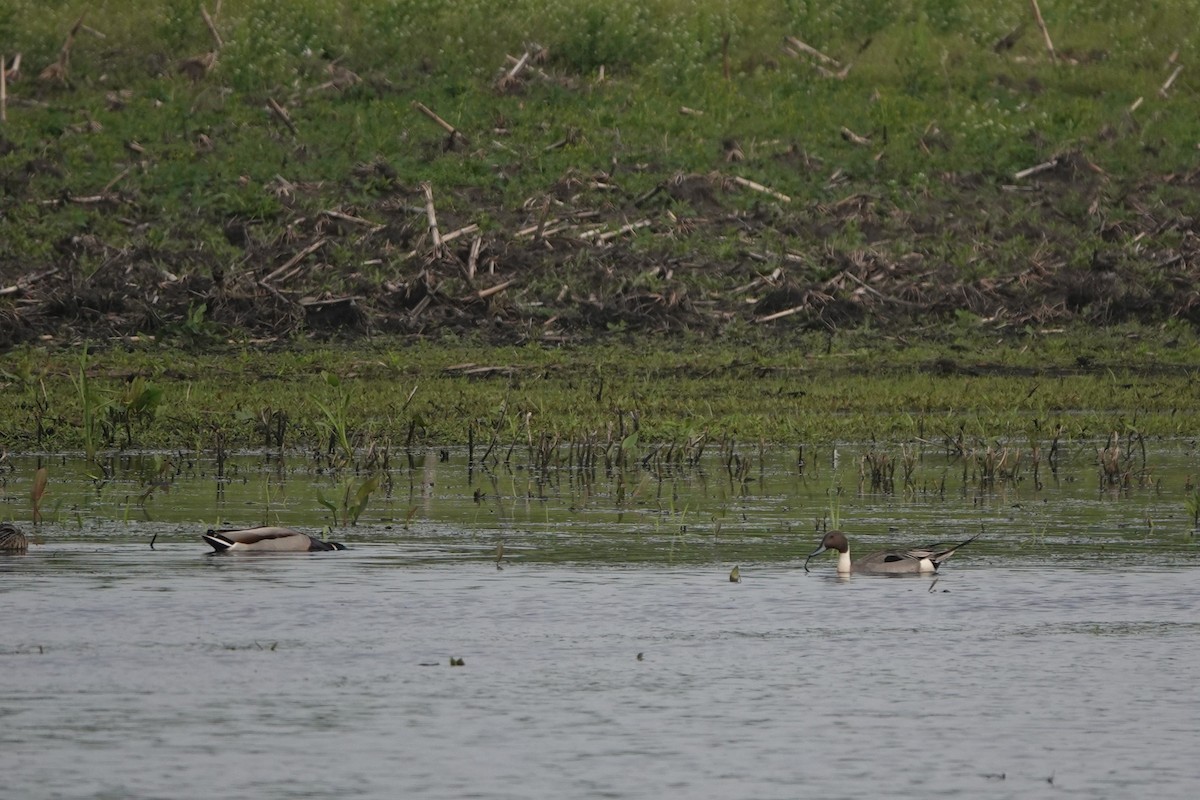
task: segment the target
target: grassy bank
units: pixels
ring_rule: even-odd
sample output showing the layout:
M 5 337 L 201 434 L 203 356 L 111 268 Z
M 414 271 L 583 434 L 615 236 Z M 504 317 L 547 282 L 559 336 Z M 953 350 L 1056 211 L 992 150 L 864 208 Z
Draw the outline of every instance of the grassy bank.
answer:
M 937 340 L 944 325 L 964 322 L 1007 337 L 1037 325 L 1197 322 L 1193 247 L 1197 214 L 1195 89 L 1185 70 L 1196 48 L 1194 1 L 1131 9 L 1114 3 L 1043 2 L 1053 55 L 1025 5 L 983 10 L 946 2 L 746 3 L 655 2 L 487 4 L 423 2 L 225 2 L 202 15 L 195 3 L 32 4 L 19 0 L 0 11 L 0 47 L 23 58 L 8 87 L 7 121 L 0 133 L 0 289 L 0 347 L 51 336 L 58 344 L 145 333 L 193 346 L 230 338 L 251 341 L 456 331 L 503 343 L 581 341 L 624 332 L 737 338 L 758 327 L 783 338 L 872 326 Z
M 1124 434 L 1181 435 L 1198 430 L 1189 398 L 1200 323 L 1195 88 L 1186 69 L 1197 51 L 1196 1 L 1142 7 L 1045 0 L 1046 37 L 1023 4 L 983 10 L 949 2 L 552 3 L 306 2 L 142 3 L 17 3 L 0 8 L 0 41 L 10 72 L 0 144 L 0 339 L 6 393 L 2 442 L 16 449 L 356 445 L 622 440 L 636 430 L 642 442 L 765 440 L 796 443 L 877 437 L 944 439 Z

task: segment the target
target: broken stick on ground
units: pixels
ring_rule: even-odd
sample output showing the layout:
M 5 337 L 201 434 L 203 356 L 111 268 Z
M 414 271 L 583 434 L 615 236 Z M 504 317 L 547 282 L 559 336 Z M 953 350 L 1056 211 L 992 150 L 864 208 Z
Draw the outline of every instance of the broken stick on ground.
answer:
M 427 182 L 422 182 L 421 187 L 426 199 L 426 205 L 425 207 L 430 235 L 432 240 L 432 253 L 435 259 L 442 256 L 443 241 L 438 226 L 435 209 L 431 184 Z
M 1057 63 L 1057 55 L 1039 6 L 1037 0 L 1030 0 L 1036 21 L 1042 33 L 1045 44 L 1048 51 L 1053 62 Z
M 422 103 L 418 101 L 413 101 L 412 106 L 418 111 L 433 121 L 447 132 L 452 140 L 457 139 L 465 144 L 469 143 L 467 138 L 461 132 L 448 122 Z

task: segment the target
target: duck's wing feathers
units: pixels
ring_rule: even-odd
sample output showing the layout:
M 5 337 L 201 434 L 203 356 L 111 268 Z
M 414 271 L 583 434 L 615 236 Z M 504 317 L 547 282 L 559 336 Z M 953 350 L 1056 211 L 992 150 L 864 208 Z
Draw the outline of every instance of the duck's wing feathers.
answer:
M 346 549 L 345 544 L 324 541 L 290 528 L 269 526 L 247 529 L 210 530 L 201 536 L 218 553 L 231 550 L 250 552 L 305 552 L 342 550 Z
M 872 573 L 915 574 L 925 571 L 934 571 L 937 566 L 922 567 L 922 561 L 929 560 L 927 555 L 921 550 L 911 550 L 902 552 L 890 551 L 873 553 L 853 561 L 853 572 Z
M 979 538 L 981 534 L 977 534 L 959 543 L 948 546 L 944 543 L 939 543 L 923 548 L 907 551 L 908 555 L 920 558 L 928 558 L 936 567 L 951 556 L 959 549 Z
M 0 524 L 0 552 L 23 553 L 27 551 L 28 545 L 28 540 L 24 532 L 11 523 L 5 522 Z
M 906 560 L 927 561 L 931 564 L 934 571 L 946 560 L 952 556 L 957 550 L 978 538 L 980 534 L 976 534 L 968 539 L 956 544 L 937 543 L 921 548 L 914 548 L 898 554 L 887 554 L 896 560 Z
M 888 551 L 871 554 L 853 562 L 853 570 L 861 572 L 869 572 L 903 574 L 936 572 L 939 566 L 959 549 L 979 537 L 979 533 L 967 540 L 953 545 L 937 544 L 922 548 L 916 548 L 904 551 Z
M 202 535 L 205 541 L 219 553 L 232 549 L 241 549 L 261 551 L 306 551 L 312 548 L 313 539 L 306 534 L 288 528 L 267 526 L 248 529 L 236 529 L 210 530 Z

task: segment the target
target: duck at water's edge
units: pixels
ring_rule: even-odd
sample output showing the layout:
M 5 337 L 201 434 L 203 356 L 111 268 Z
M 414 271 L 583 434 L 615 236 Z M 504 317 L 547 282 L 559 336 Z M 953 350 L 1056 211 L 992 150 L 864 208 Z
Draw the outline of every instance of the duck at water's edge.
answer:
M 282 527 L 258 527 L 247 529 L 210 530 L 201 536 L 217 553 L 232 552 L 305 552 L 339 550 L 346 549 L 345 545 L 337 542 L 327 542 L 295 530 Z
M 9 553 L 25 553 L 28 548 L 28 539 L 24 532 L 13 524 L 8 522 L 2 522 L 0 525 L 0 552 Z
M 808 560 L 828 550 L 838 551 L 837 571 L 838 575 L 848 575 L 852 573 L 899 574 L 917 575 L 935 573 L 943 562 L 964 546 L 978 538 L 979 534 L 951 547 L 939 549 L 940 545 L 902 551 L 885 551 L 873 553 L 858 559 L 851 560 L 848 540 L 842 531 L 830 531 L 823 537 L 818 548 L 809 555 L 805 563 L 805 571 L 808 572 Z

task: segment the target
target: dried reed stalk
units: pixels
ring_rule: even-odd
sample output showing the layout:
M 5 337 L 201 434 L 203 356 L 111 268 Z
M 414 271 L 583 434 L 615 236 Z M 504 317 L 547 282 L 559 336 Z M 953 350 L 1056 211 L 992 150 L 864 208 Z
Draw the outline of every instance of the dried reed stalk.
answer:
M 278 278 L 286 273 L 293 267 L 300 263 L 303 259 L 319 250 L 327 242 L 326 238 L 322 237 L 313 242 L 291 258 L 284 264 L 263 278 L 260 283 L 264 285 Z
M 271 110 L 276 117 L 281 120 L 294 136 L 298 135 L 298 131 L 287 110 L 283 107 L 273 98 L 268 98 L 267 101 Z
M 733 182 L 743 187 L 769 195 L 783 202 L 791 202 L 791 197 L 758 183 L 739 176 L 732 176 Z
M 217 29 L 213 18 L 203 5 L 200 5 L 200 12 L 213 40 L 215 51 L 220 51 L 223 46 L 223 42 Z M 216 13 L 220 12 L 220 2 L 217 2 Z
M 456 230 L 448 233 L 442 236 L 440 241 L 444 244 L 462 236 L 478 232 L 479 228 L 478 224 L 473 223 Z
M 442 257 L 443 245 L 443 241 L 438 226 L 431 184 L 428 182 L 424 182 L 420 185 L 426 199 L 425 208 L 429 230 L 433 243 L 432 247 L 433 257 L 438 258 Z
M 531 50 L 526 50 L 523 54 L 516 62 L 513 67 L 502 75 L 496 82 L 496 89 L 500 91 L 505 91 L 517 82 L 519 74 L 525 69 L 532 55 Z
M 496 285 L 479 291 L 475 293 L 475 297 L 481 299 L 485 299 L 491 296 L 502 292 L 511 286 L 516 282 L 514 278 Z
M 1169 90 L 1182 71 L 1183 69 L 1183 65 L 1178 65 L 1157 92 L 1161 97 L 1165 98 Z
M 468 143 L 467 138 L 451 124 L 437 114 L 422 103 L 418 101 L 413 101 L 412 106 L 418 111 L 430 119 L 447 132 L 452 139 L 457 139 L 461 141 L 465 144 Z
M 1020 171 L 1014 174 L 1014 179 L 1019 180 L 1053 169 L 1059 165 L 1059 159 L 1055 158 L 1048 161 Z
M 813 47 L 793 36 L 785 36 L 785 42 L 792 50 L 801 52 L 813 57 L 825 64 L 840 69 L 842 65 L 839 61 L 827 55 Z M 789 52 L 794 57 L 797 54 Z
M 1057 63 L 1057 55 L 1037 0 L 1030 0 L 1035 19 L 1041 31 L 1047 49 L 1053 62 Z
M 868 138 L 862 136 L 856 133 L 847 127 L 843 126 L 840 130 L 840 133 L 843 139 L 859 146 L 869 146 L 871 142 Z
M 466 276 L 469 283 L 473 283 L 476 273 L 479 255 L 482 244 L 482 237 L 477 235 L 472 242 L 466 267 Z
M 42 515 L 41 512 L 41 503 L 46 490 L 48 478 L 47 468 L 43 466 L 36 471 L 34 481 L 31 490 L 31 495 L 32 515 L 34 524 L 40 523 Z
M 39 79 L 46 81 L 55 81 L 65 84 L 68 80 L 70 55 L 76 35 L 82 26 L 87 12 L 83 12 L 71 28 L 61 49 L 57 60 L 45 68 L 39 75 Z

